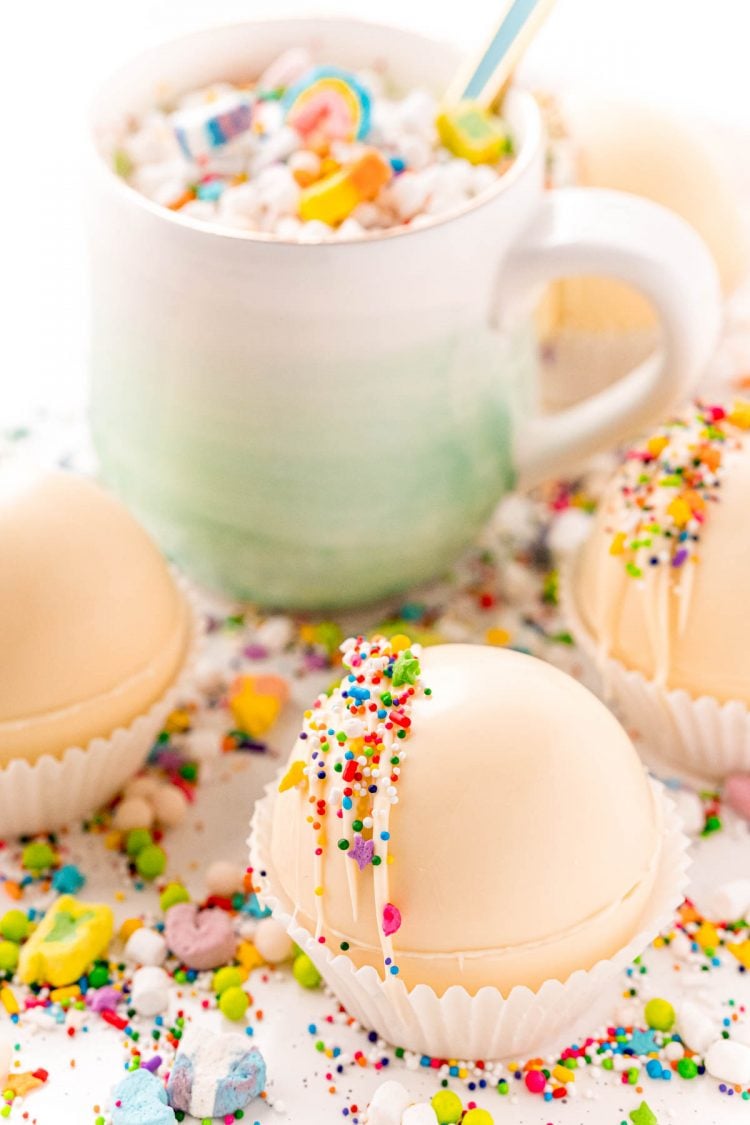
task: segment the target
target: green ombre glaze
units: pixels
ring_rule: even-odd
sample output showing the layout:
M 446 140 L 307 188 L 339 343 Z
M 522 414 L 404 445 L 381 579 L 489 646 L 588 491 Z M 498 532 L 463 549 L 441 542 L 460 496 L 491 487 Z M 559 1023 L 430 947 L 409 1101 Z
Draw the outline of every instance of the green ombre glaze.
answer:
M 117 352 L 99 348 L 92 358 L 92 425 L 103 476 L 140 517 L 165 550 L 192 578 L 214 589 L 268 606 L 337 609 L 383 598 L 445 573 L 482 527 L 502 494 L 512 485 L 511 419 L 529 410 L 526 400 L 534 383 L 535 341 L 528 321 L 502 337 L 483 327 L 463 327 L 439 339 L 337 371 L 330 366 L 270 372 L 264 359 L 262 400 L 254 400 L 252 371 L 233 399 L 220 400 L 211 388 L 225 382 L 195 368 L 179 388 L 160 378 L 158 368 L 146 365 L 150 347 L 131 337 Z M 346 387 L 346 392 L 326 398 L 330 387 Z

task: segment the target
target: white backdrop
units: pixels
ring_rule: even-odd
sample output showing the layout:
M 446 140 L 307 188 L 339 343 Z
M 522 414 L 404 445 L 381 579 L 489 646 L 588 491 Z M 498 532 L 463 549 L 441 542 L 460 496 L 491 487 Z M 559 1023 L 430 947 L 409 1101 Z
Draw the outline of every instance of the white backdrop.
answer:
M 0 425 L 16 422 L 36 405 L 82 402 L 85 394 L 86 317 L 83 207 L 77 154 L 87 101 L 98 79 L 122 58 L 159 39 L 215 21 L 269 14 L 336 12 L 405 24 L 471 48 L 493 24 L 494 0 L 382 0 L 375 6 L 352 0 L 322 4 L 317 0 L 71 0 L 8 0 L 0 32 L 0 215 L 3 219 L 0 258 L 3 279 L 0 357 Z M 750 67 L 746 64 L 750 34 L 750 6 L 743 0 L 575 0 L 560 0 L 525 62 L 525 74 L 558 85 L 632 95 L 727 124 L 750 127 Z

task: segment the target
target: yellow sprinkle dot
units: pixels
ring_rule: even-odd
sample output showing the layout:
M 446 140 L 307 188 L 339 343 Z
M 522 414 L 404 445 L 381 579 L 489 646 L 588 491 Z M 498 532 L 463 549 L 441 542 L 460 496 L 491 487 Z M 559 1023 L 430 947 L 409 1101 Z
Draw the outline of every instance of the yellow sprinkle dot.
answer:
M 731 412 L 728 416 L 729 422 L 738 427 L 744 429 L 750 429 L 750 401 L 738 401 Z
M 501 647 L 507 645 L 511 639 L 511 634 L 505 629 L 498 627 L 492 627 L 487 630 L 486 635 L 486 643 L 492 645 Z
M 679 528 L 686 525 L 691 517 L 691 509 L 684 499 L 677 496 L 669 505 L 667 510 L 668 514 Z
M 411 646 L 411 640 L 406 634 L 395 634 L 390 640 L 391 648 L 393 652 L 399 652 L 404 651 Z
M 316 887 L 314 892 L 316 896 L 320 897 L 324 894 L 323 887 L 321 886 L 317 886 L 319 887 Z
M 665 436 L 661 435 L 662 436 L 656 436 L 650 439 L 647 444 L 647 451 L 654 457 L 658 457 L 669 443 L 669 439 Z
M 618 532 L 613 539 L 609 551 L 610 555 L 617 556 L 624 553 L 626 536 L 624 532 Z
M 566 1083 L 574 1081 L 574 1075 L 573 1071 L 562 1065 L 555 1065 L 552 1070 L 552 1077 L 561 1083 Z

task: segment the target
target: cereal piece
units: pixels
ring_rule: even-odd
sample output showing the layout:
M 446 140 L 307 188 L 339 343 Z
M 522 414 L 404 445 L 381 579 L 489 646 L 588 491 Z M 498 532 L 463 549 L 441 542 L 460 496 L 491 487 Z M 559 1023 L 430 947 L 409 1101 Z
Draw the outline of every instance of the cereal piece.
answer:
M 320 67 L 310 71 L 286 92 L 282 103 L 286 114 L 286 120 L 304 139 L 323 137 L 329 140 L 337 139 L 350 141 L 363 139 L 370 129 L 371 111 L 371 101 L 369 93 L 353 74 L 335 67 Z
M 165 1012 L 168 1008 L 170 991 L 170 979 L 167 973 L 161 968 L 153 965 L 149 965 L 138 969 L 133 975 L 131 987 L 130 1003 L 139 1015 L 146 1017 L 151 1017 Z
M 281 677 L 266 675 L 262 676 L 242 675 L 237 678 L 230 691 L 229 704 L 236 723 L 240 729 L 254 736 L 260 736 L 266 733 L 276 721 L 283 705 L 288 697 L 288 685 Z
M 291 959 L 294 947 L 291 939 L 282 924 L 273 918 L 269 917 L 258 922 L 253 938 L 253 943 L 257 951 L 264 960 L 271 964 L 279 964 Z
M 22 852 L 22 866 L 27 870 L 38 873 L 51 867 L 56 863 L 57 858 L 53 848 L 46 842 L 33 842 L 26 845 Z
M 440 1125 L 455 1125 L 460 1121 L 463 1111 L 462 1102 L 456 1093 L 450 1090 L 441 1090 L 432 1097 L 431 1104 Z
M 85 884 L 86 880 L 85 876 L 76 865 L 70 864 L 66 864 L 55 871 L 53 875 L 52 882 L 53 888 L 61 894 L 76 894 Z
M 12 974 L 16 969 L 18 964 L 20 953 L 20 947 L 16 942 L 8 940 L 0 941 L 0 972 L 8 973 Z
M 718 1038 L 708 1049 L 705 1054 L 705 1065 L 709 1074 L 722 1081 L 744 1086 L 750 1085 L 750 1048 L 740 1043 Z
M 191 161 L 201 157 L 205 157 L 231 140 L 249 131 L 252 125 L 253 111 L 252 103 L 246 95 L 233 91 L 222 98 L 191 107 L 174 114 L 172 120 L 176 138 L 186 158 Z
M 149 829 L 154 822 L 154 812 L 150 800 L 141 796 L 125 797 L 116 808 L 112 822 L 115 829 L 122 832 L 127 832 L 138 829 Z
M 164 784 L 158 787 L 152 796 L 151 801 L 155 820 L 165 828 L 171 828 L 179 826 L 185 819 L 188 809 L 188 800 L 184 793 L 176 785 Z
M 212 979 L 212 989 L 219 997 L 230 988 L 239 987 L 243 984 L 243 974 L 241 970 L 234 966 L 226 966 L 217 970 Z
M 155 844 L 149 844 L 138 852 L 135 861 L 137 871 L 145 879 L 152 880 L 163 874 L 166 868 L 167 860 L 166 854 L 162 848 Z
M 117 1085 L 112 1094 L 111 1103 L 112 1125 L 173 1125 L 176 1121 L 174 1111 L 168 1104 L 167 1093 L 161 1081 L 146 1069 L 139 1069 L 132 1072 Z
M 208 894 L 223 897 L 229 897 L 243 889 L 244 870 L 238 865 L 229 861 L 216 861 L 208 867 L 205 877 L 206 886 Z
M 186 888 L 181 884 L 176 882 L 172 882 L 161 892 L 159 901 L 161 910 L 165 912 L 172 906 L 178 903 L 190 901 L 190 895 Z
M 368 1110 L 368 1119 L 369 1125 L 401 1125 L 402 1117 L 411 1100 L 411 1096 L 402 1084 L 394 1080 L 388 1080 L 377 1088 L 370 1103 Z
M 653 998 L 646 1003 L 644 1013 L 646 1022 L 649 1028 L 665 1032 L 670 1031 L 674 1024 L 675 1020 L 675 1012 L 673 1006 L 666 1000 L 659 998 Z
M 451 153 L 468 161 L 472 164 L 495 163 L 508 149 L 508 137 L 496 118 L 477 104 L 469 101 L 464 101 L 441 112 L 436 119 L 437 130 L 443 144 Z
M 230 918 L 224 911 L 216 909 L 199 910 L 195 903 L 180 903 L 170 908 L 166 915 L 165 935 L 168 947 L 187 967 L 201 970 L 215 968 L 232 960 L 236 951 L 237 943 Z
M 468 1111 L 462 1120 L 462 1125 L 494 1125 L 494 1120 L 491 1114 L 486 1110 L 478 1108 L 473 1108 Z
M 322 979 L 317 969 L 311 959 L 305 953 L 300 953 L 296 957 L 293 964 L 293 974 L 298 983 L 308 989 L 314 989 L 319 987 Z
M 256 1047 L 248 1047 L 247 1036 L 236 1033 L 214 1035 L 203 1027 L 189 1031 L 183 1039 L 173 1065 L 168 1084 L 169 1101 L 174 1108 L 199 1118 L 228 1116 L 241 1110 L 264 1090 L 266 1081 L 266 1069 L 264 1059 Z
M 300 217 L 306 221 L 317 220 L 333 226 L 347 218 L 360 203 L 373 200 L 392 176 L 392 168 L 374 148 L 365 152 L 354 164 L 322 179 L 302 192 L 299 209 Z
M 70 896 L 61 896 L 50 908 L 37 928 L 22 948 L 18 972 L 19 979 L 26 984 L 47 982 L 57 987 L 73 983 L 81 977 L 90 964 L 106 952 L 113 933 L 113 913 L 107 905 L 83 903 Z
M 134 931 L 126 943 L 124 952 L 127 959 L 141 965 L 150 966 L 158 966 L 163 964 L 167 955 L 167 944 L 162 934 L 152 929 L 142 926 Z
M 140 851 L 152 844 L 153 838 L 150 831 L 145 828 L 136 827 L 131 829 L 127 835 L 125 843 L 125 849 L 128 856 L 136 858 Z

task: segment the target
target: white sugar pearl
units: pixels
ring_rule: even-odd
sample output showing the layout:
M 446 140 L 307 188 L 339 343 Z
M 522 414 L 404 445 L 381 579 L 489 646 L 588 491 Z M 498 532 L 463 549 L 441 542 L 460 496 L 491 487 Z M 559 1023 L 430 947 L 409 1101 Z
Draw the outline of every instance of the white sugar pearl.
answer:
M 138 969 L 135 973 L 132 980 L 130 1003 L 139 1015 L 146 1017 L 151 1017 L 166 1012 L 169 1003 L 170 987 L 170 979 L 167 973 L 161 968 L 153 966 L 149 966 Z
M 377 206 L 370 202 L 364 202 L 359 204 L 352 212 L 350 217 L 356 220 L 360 225 L 366 229 L 372 229 L 378 226 L 380 221 L 380 212 Z
M 429 141 L 417 136 L 404 136 L 399 144 L 399 150 L 407 165 L 412 171 L 419 171 L 427 167 L 433 161 L 433 153 Z
M 669 1061 L 677 1061 L 683 1057 L 685 1052 L 682 1044 L 671 1040 L 664 1049 L 665 1058 Z
M 739 879 L 721 885 L 710 895 L 709 916 L 725 921 L 735 921 L 742 918 L 750 907 L 750 879 Z
M 251 172 L 255 177 L 263 169 L 275 163 L 285 160 L 300 147 L 301 142 L 299 136 L 293 128 L 284 126 L 276 132 L 265 138 L 251 161 Z
M 273 227 L 274 232 L 279 238 L 290 239 L 297 239 L 302 225 L 301 221 L 292 216 L 281 216 L 275 223 Z
M 388 192 L 388 198 L 400 220 L 405 221 L 415 216 L 426 204 L 430 190 L 427 178 L 420 174 L 407 171 L 396 177 Z
M 173 162 L 140 166 L 133 174 L 131 181 L 133 186 L 149 198 L 163 206 L 167 206 L 181 197 L 187 188 L 188 177 L 184 164 L 176 166 Z
M 401 1125 L 437 1125 L 437 1116 L 433 1108 L 430 1103 L 423 1102 L 417 1103 L 407 1108 L 402 1115 Z
M 216 895 L 220 897 L 229 897 L 242 889 L 244 877 L 244 869 L 238 865 L 229 861 L 216 861 L 207 868 L 205 879 L 207 890 L 210 895 Z
M 280 964 L 290 959 L 293 952 L 293 944 L 283 925 L 271 916 L 259 921 L 255 929 L 253 943 L 260 956 L 267 962 L 271 964 Z
M 698 836 L 703 830 L 705 823 L 704 807 L 699 797 L 691 790 L 687 788 L 681 788 L 675 791 L 670 791 L 670 797 L 674 802 L 681 820 L 684 831 L 690 836 Z
M 430 136 L 434 129 L 434 124 L 437 113 L 437 107 L 434 97 L 423 89 L 417 89 L 410 92 L 403 100 L 398 108 L 397 113 L 399 123 L 405 129 Z
M 219 216 L 239 216 L 246 219 L 253 219 L 257 217 L 262 207 L 255 185 L 251 183 L 244 183 L 226 189 L 222 194 L 219 201 Z
M 740 1043 L 729 1040 L 719 1039 L 710 1046 L 706 1052 L 704 1061 L 709 1074 L 718 1079 L 727 1082 L 744 1086 L 750 1083 L 750 1048 Z
M 680 1008 L 678 1015 L 677 1027 L 681 1037 L 687 1046 L 693 1051 L 703 1054 L 716 1039 L 719 1034 L 719 1024 L 707 1014 L 704 1008 L 691 1001 L 687 1001 Z
M 449 161 L 439 169 L 444 183 L 450 186 L 452 190 L 466 197 L 470 193 L 473 183 L 473 166 L 466 160 L 458 158 Z
M 401 1125 L 402 1117 L 411 1100 L 409 1093 L 401 1083 L 390 1079 L 377 1088 L 369 1105 L 367 1118 L 369 1125 Z M 408 1065 L 410 1060 L 406 1060 Z
M 187 815 L 188 807 L 188 801 L 184 793 L 174 785 L 164 784 L 157 789 L 152 798 L 152 805 L 156 821 L 164 827 L 168 828 L 175 827 L 182 823 Z
M 125 946 L 125 957 L 129 960 L 145 966 L 160 966 L 167 957 L 167 944 L 161 933 L 144 926 L 139 928 L 132 933 Z
M 288 167 L 284 165 L 277 164 L 263 170 L 256 180 L 255 186 L 261 203 L 264 207 L 268 208 L 276 215 L 293 215 L 297 212 L 301 190 Z
M 126 832 L 136 828 L 148 828 L 153 824 L 154 818 L 153 808 L 147 799 L 140 797 L 126 797 L 116 808 L 113 818 L 113 827 L 119 831 Z

